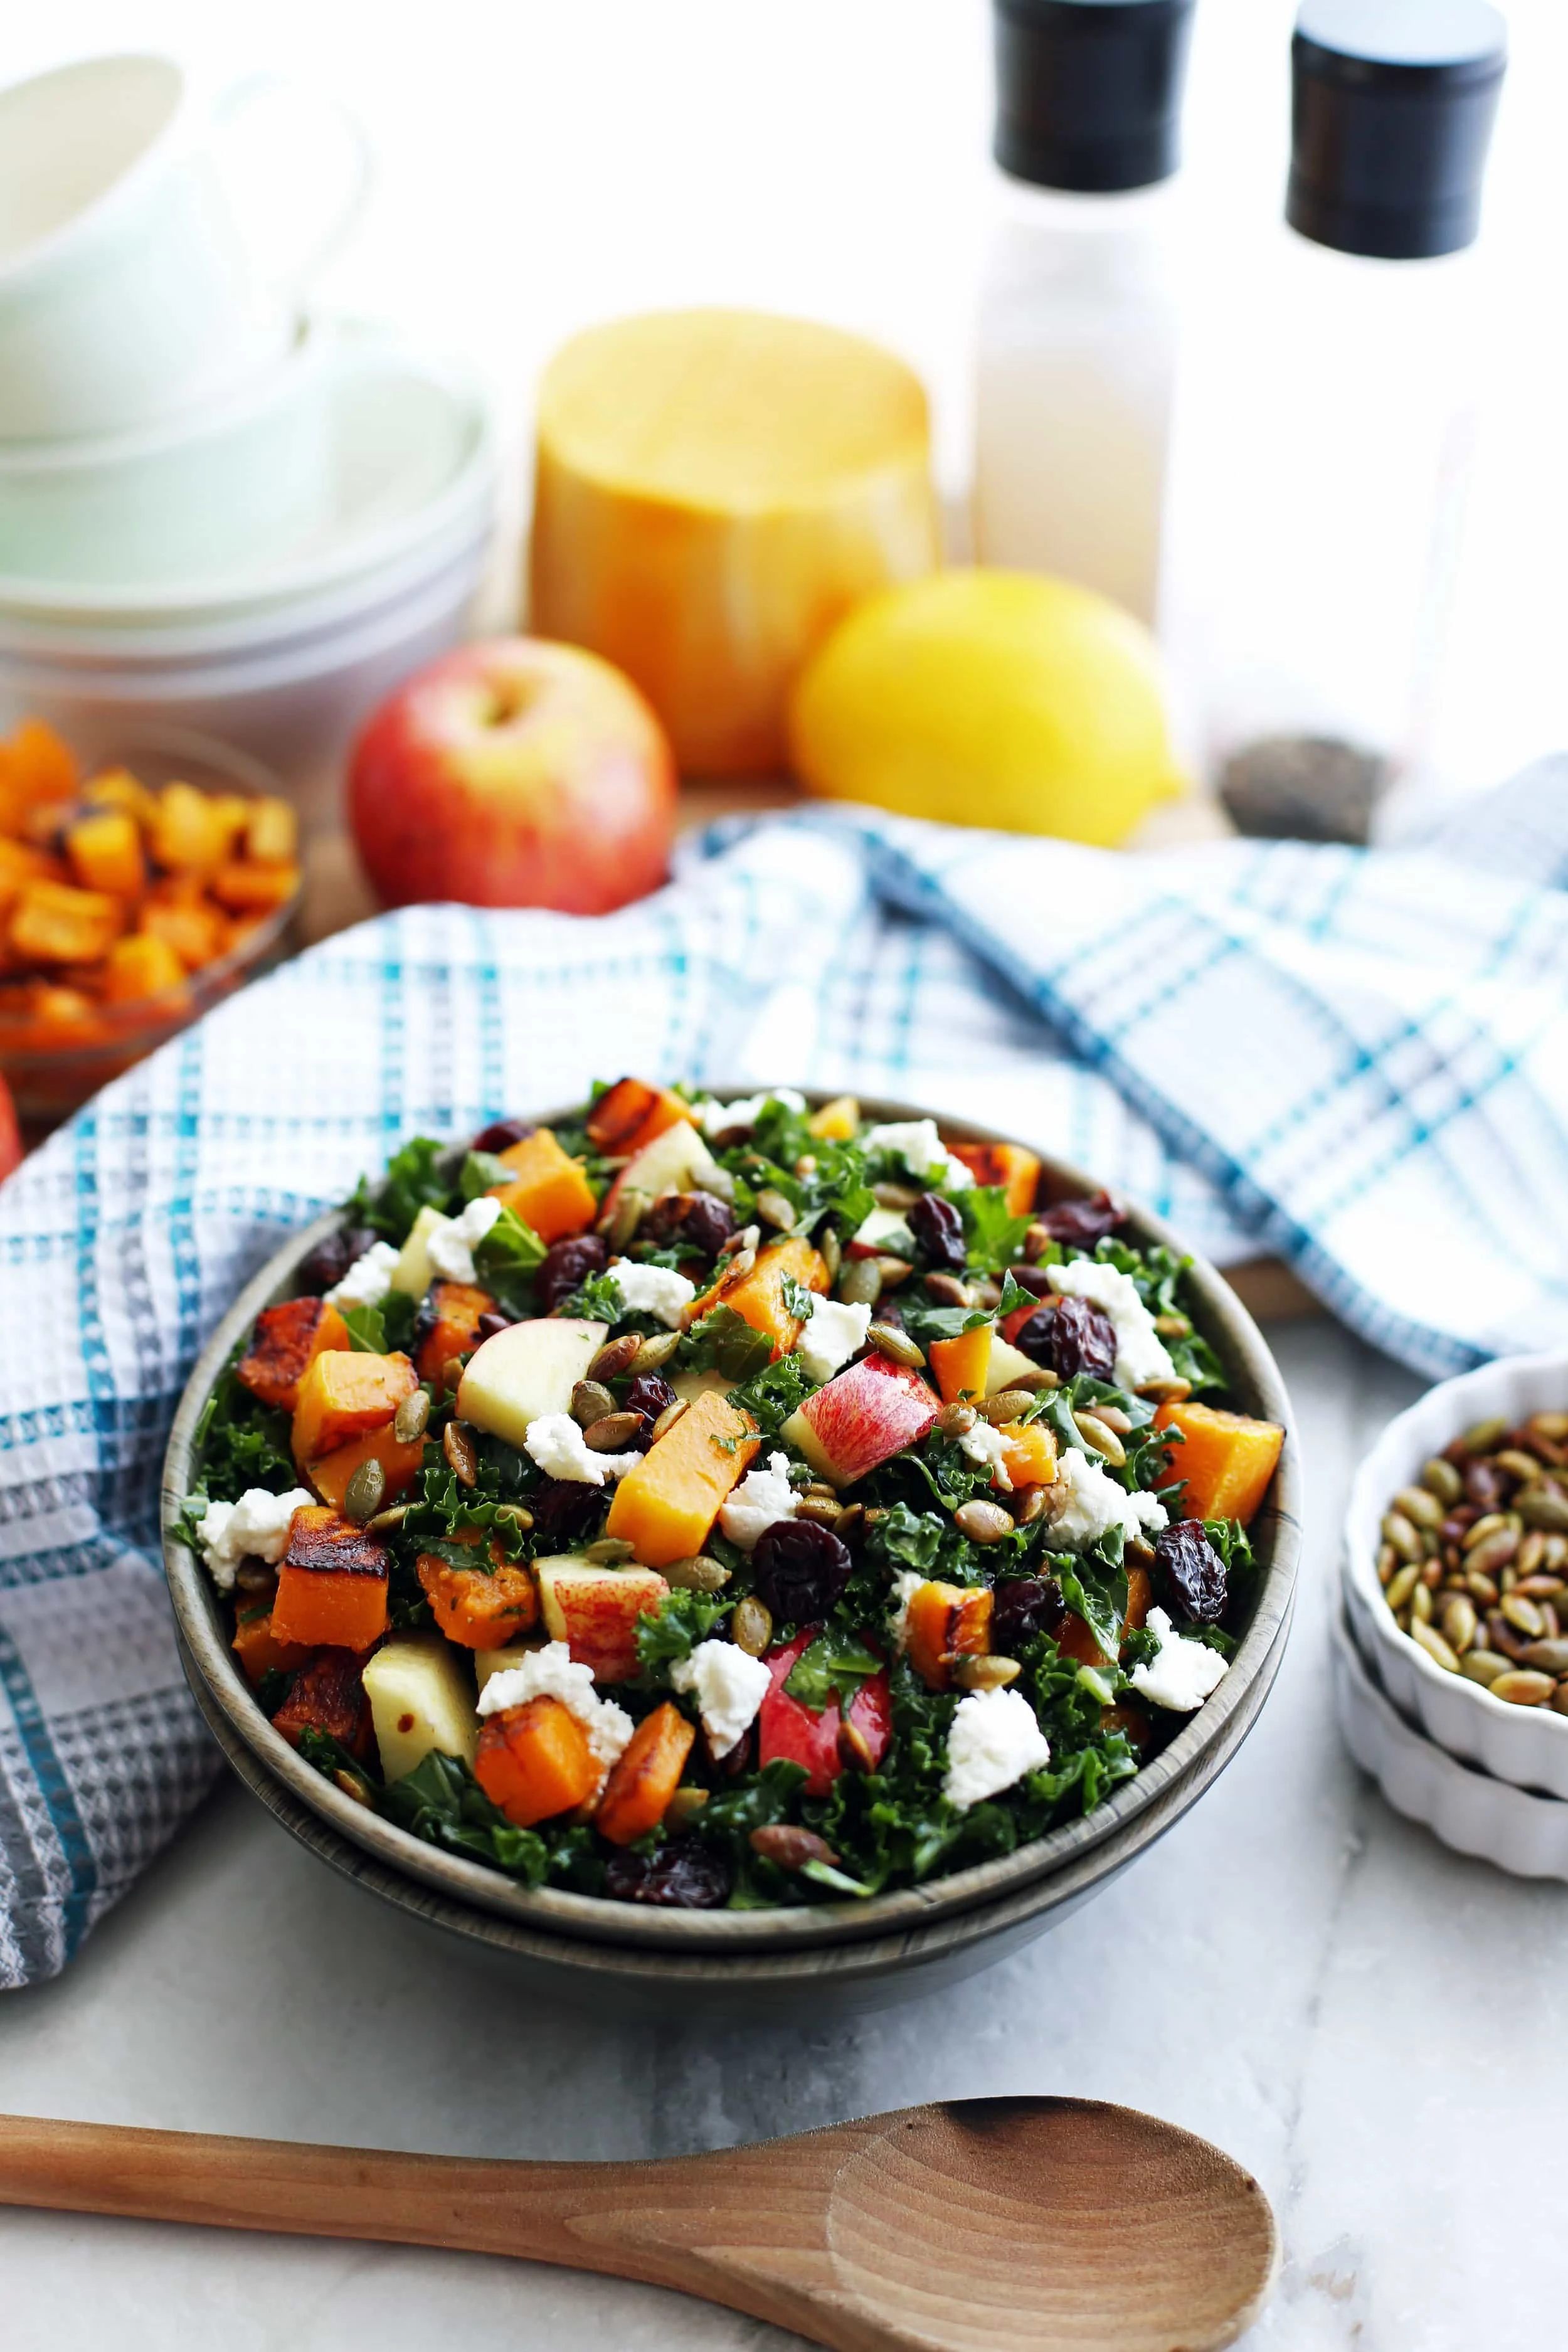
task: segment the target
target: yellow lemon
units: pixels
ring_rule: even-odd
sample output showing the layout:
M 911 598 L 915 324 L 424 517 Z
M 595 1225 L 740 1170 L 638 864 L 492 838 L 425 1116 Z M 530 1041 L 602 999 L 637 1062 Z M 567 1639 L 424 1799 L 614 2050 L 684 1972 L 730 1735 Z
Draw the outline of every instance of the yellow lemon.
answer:
M 1104 598 L 1060 579 L 973 568 L 946 572 L 876 594 L 852 610 L 812 657 L 795 686 L 789 717 L 794 770 L 808 792 L 949 823 L 1052 835 L 1103 846 L 1121 844 L 1156 803 L 1184 788 L 1170 744 L 1155 646 L 1142 625 Z

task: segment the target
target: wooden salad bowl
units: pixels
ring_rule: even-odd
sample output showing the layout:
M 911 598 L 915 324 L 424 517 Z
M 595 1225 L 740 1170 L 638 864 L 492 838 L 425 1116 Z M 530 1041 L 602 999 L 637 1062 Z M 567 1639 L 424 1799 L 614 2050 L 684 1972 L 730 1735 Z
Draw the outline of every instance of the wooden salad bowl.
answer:
M 1004 1856 L 868 1899 L 761 1911 L 681 1910 L 623 1904 L 552 1888 L 528 1889 L 492 1869 L 428 1844 L 355 1802 L 305 1762 L 260 1712 L 232 1654 L 217 1593 L 178 1530 L 186 1495 L 196 1480 L 195 1433 L 212 1389 L 260 1309 L 293 1293 L 298 1265 L 341 1220 L 336 1211 L 298 1234 L 251 1279 L 216 1327 L 189 1381 L 174 1419 L 163 1467 L 163 1552 L 187 1678 L 237 1770 L 288 1826 L 341 1867 L 353 1853 L 352 1875 L 440 1925 L 540 1959 L 595 1969 L 594 1947 L 619 1970 L 641 1956 L 652 1982 L 748 1980 L 754 1988 L 831 1978 L 864 1982 L 899 1968 L 919 1974 L 982 1939 L 1021 1938 L 1088 1897 L 1194 1803 L 1245 1738 L 1277 1673 L 1290 1617 L 1300 1549 L 1300 1458 L 1284 1381 L 1257 1326 L 1222 1276 L 1200 1257 L 1192 1260 L 1187 1288 L 1194 1326 L 1217 1351 L 1237 1409 L 1283 1424 L 1287 1437 L 1269 1494 L 1249 1529 L 1259 1570 L 1255 1607 L 1224 1681 L 1159 1756 L 1094 1810 Z M 1042 1180 L 1051 1201 L 1090 1195 L 1101 1189 L 1072 1166 L 1045 1157 Z M 1160 1218 L 1129 1204 L 1125 1225 L 1137 1241 L 1183 1246 Z M 942 1116 L 942 1131 L 963 1142 L 1011 1141 L 1002 1131 Z M 886 1122 L 933 1116 L 926 1108 L 878 1099 L 862 1102 L 868 1116 Z M 570 1115 L 559 1109 L 537 1114 L 542 1125 Z M 815 1108 L 828 1097 L 806 1088 Z

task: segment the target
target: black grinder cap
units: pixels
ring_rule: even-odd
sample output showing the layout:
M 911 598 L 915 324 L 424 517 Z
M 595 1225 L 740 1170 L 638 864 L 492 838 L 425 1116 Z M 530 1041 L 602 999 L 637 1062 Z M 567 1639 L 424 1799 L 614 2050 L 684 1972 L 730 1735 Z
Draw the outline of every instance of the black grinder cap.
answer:
M 1489 0 L 1303 0 L 1293 39 L 1293 138 L 1286 217 L 1293 228 L 1319 244 L 1365 256 L 1400 260 L 1434 257 L 1463 249 L 1478 233 L 1484 172 L 1507 58 L 1505 20 Z
M 1178 167 L 1181 106 L 1194 0 L 994 0 L 996 96 L 994 160 L 1008 175 L 1043 186 L 1080 193 L 1109 194 L 1136 189 L 1168 178 Z

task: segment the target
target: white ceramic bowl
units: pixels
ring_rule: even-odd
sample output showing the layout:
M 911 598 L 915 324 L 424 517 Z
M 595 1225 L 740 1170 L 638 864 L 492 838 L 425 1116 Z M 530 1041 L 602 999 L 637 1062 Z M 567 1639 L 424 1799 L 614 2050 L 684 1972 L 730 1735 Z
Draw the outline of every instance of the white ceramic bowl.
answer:
M 1358 1765 L 1372 1777 L 1396 1811 L 1430 1828 L 1442 1843 L 1459 1853 L 1486 1860 L 1518 1876 L 1568 1880 L 1568 1807 L 1555 1797 L 1533 1794 L 1461 1762 L 1411 1727 L 1377 1685 L 1347 1626 L 1337 1620 L 1332 1627 L 1331 1662 L 1336 1713 L 1346 1744 Z
M 1568 1716 L 1500 1701 L 1481 1685 L 1442 1669 L 1399 1627 L 1384 1600 L 1376 1571 L 1381 1521 L 1396 1489 L 1417 1482 L 1423 1465 L 1468 1426 L 1500 1415 L 1514 1425 L 1538 1412 L 1568 1410 L 1568 1352 L 1498 1360 L 1434 1387 L 1386 1428 L 1357 1472 L 1344 1525 L 1343 1574 L 1346 1601 L 1355 1636 L 1394 1703 L 1447 1750 L 1507 1782 L 1568 1799 Z

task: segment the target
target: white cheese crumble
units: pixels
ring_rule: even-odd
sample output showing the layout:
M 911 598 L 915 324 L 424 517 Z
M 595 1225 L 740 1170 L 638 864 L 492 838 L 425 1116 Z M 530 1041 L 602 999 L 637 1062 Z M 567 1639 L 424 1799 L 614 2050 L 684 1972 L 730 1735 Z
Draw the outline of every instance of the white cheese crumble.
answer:
M 717 1135 L 730 1129 L 753 1126 L 769 1102 L 776 1100 L 796 1114 L 806 1110 L 805 1098 L 794 1088 L 779 1087 L 725 1104 L 708 1097 L 692 1106 L 693 1113 L 708 1135 Z
M 884 1152 L 899 1160 L 909 1173 L 921 1181 L 942 1183 L 953 1190 L 968 1189 L 974 1181 L 972 1171 L 944 1148 L 933 1118 L 891 1123 L 870 1127 L 860 1139 L 862 1149 L 870 1153 Z
M 913 1598 L 927 1579 L 918 1571 L 903 1570 L 894 1580 L 891 1591 L 892 1604 L 889 1616 L 889 1632 L 896 1649 L 902 1651 L 907 1643 L 909 1609 Z
M 399 1261 L 400 1252 L 386 1241 L 377 1241 L 352 1265 L 339 1282 L 324 1294 L 326 1300 L 340 1307 L 374 1307 L 381 1305 L 390 1291 L 392 1275 Z
M 292 1517 L 296 1508 L 311 1505 L 316 1498 L 307 1490 L 296 1489 L 279 1496 L 259 1487 L 248 1489 L 237 1503 L 210 1501 L 196 1530 L 206 1566 L 219 1591 L 231 1591 L 239 1562 L 249 1556 L 277 1567 L 287 1549 Z
M 731 1642 L 708 1639 L 698 1644 L 688 1657 L 670 1665 L 670 1683 L 677 1691 L 696 1696 L 703 1727 L 716 1758 L 724 1756 L 742 1738 L 756 1716 L 773 1681 L 768 1666 Z
M 429 1263 L 437 1276 L 453 1282 L 471 1285 L 477 1280 L 472 1248 L 488 1234 L 500 1217 L 502 1204 L 495 1198 L 482 1197 L 472 1200 L 456 1219 L 445 1218 L 428 1233 L 426 1243 Z
M 1012 1688 L 998 1688 L 969 1694 L 959 1702 L 950 1728 L 943 1793 L 955 1807 L 963 1811 L 1013 1786 L 1026 1772 L 1044 1768 L 1049 1762 L 1050 1748 L 1026 1697 Z
M 1146 1629 L 1154 1633 L 1161 1646 L 1153 1663 L 1134 1666 L 1131 1678 L 1134 1689 L 1161 1707 L 1180 1713 L 1193 1712 L 1211 1695 L 1227 1670 L 1227 1661 L 1205 1643 L 1185 1639 L 1177 1634 L 1167 1612 L 1156 1606 L 1149 1611 Z
M 1167 1525 L 1166 1511 L 1154 1496 L 1142 1491 L 1127 1492 L 1101 1466 L 1073 1447 L 1068 1447 L 1058 1459 L 1057 1478 L 1048 1490 L 1047 1508 L 1052 1539 L 1073 1550 L 1089 1547 L 1112 1528 L 1120 1526 L 1129 1539 Z
M 617 1479 L 635 1468 L 644 1457 L 634 1452 L 620 1454 L 596 1452 L 587 1447 L 583 1430 L 569 1413 L 552 1413 L 536 1417 L 530 1425 L 523 1442 L 525 1451 L 547 1477 L 600 1486 L 607 1477 Z
M 1135 1391 L 1146 1383 L 1174 1378 L 1173 1362 L 1155 1329 L 1153 1318 L 1131 1277 L 1111 1265 L 1094 1260 L 1079 1260 L 1048 1268 L 1048 1279 L 1055 1293 L 1082 1297 L 1101 1307 L 1115 1327 L 1117 1350 L 1113 1379 L 1121 1388 Z
M 539 1696 L 555 1697 L 584 1726 L 592 1755 L 606 1772 L 630 1741 L 635 1724 L 625 1709 L 597 1695 L 589 1666 L 573 1661 L 566 1643 L 554 1642 L 522 1655 L 520 1664 L 491 1675 L 477 1702 L 479 1715 L 485 1717 L 520 1706 Z
M 962 1434 L 958 1441 L 961 1451 L 977 1465 L 991 1465 L 993 1471 L 993 1485 L 1000 1492 L 1012 1492 L 1012 1483 L 1006 1465 L 1007 1444 L 1001 1430 L 978 1418 L 973 1427 Z
M 806 1376 L 815 1382 L 827 1382 L 865 1344 L 872 1313 L 870 1306 L 816 1298 L 795 1351 Z
M 671 1329 L 679 1328 L 682 1311 L 697 1295 L 695 1284 L 676 1270 L 617 1258 L 612 1261 L 607 1270 L 617 1285 L 625 1314 L 640 1313 L 649 1315 Z
M 772 1454 L 765 1466 L 752 1467 L 732 1490 L 719 1511 L 720 1526 L 725 1538 L 750 1553 L 767 1528 L 795 1516 L 798 1498 L 788 1479 L 788 1457 L 780 1451 Z

